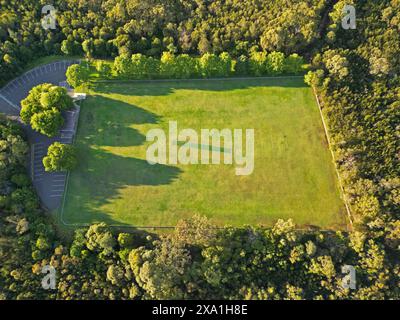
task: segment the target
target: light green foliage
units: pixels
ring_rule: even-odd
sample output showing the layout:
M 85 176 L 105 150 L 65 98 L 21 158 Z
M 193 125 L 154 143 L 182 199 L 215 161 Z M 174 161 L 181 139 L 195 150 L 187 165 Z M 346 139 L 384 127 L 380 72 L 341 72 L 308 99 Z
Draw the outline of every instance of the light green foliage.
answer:
M 151 57 L 147 57 L 141 54 L 136 54 L 132 55 L 131 60 L 130 72 L 133 77 L 133 78 L 138 79 L 153 78 L 154 76 L 158 74 L 158 70 L 159 66 L 157 60 Z
M 203 216 L 195 215 L 189 219 L 183 220 L 178 221 L 173 236 L 175 240 L 181 243 L 192 245 L 199 245 L 203 246 L 212 243 L 216 239 L 217 231 L 212 224 L 210 220 Z
M 255 51 L 251 53 L 250 59 L 243 55 L 234 60 L 228 52 L 223 52 L 219 55 L 211 53 L 206 53 L 199 58 L 195 58 L 185 54 L 176 55 L 171 52 L 164 52 L 160 60 L 145 56 L 141 54 L 135 54 L 131 56 L 124 54 L 115 58 L 113 70 L 119 79 L 155 79 L 159 78 L 168 79 L 184 79 L 201 77 L 205 78 L 239 76 L 248 76 L 252 75 L 259 76 L 271 75 L 269 76 L 280 75 L 286 73 L 297 74 L 302 72 L 302 67 L 304 62 L 302 58 L 296 54 L 286 57 L 282 52 L 273 52 L 269 54 Z
M 21 101 L 21 107 L 20 115 L 23 122 L 31 125 L 33 129 L 47 136 L 52 137 L 56 135 L 63 124 L 63 119 L 61 115 L 61 111 L 71 108 L 73 104 L 72 98 L 67 93 L 66 89 L 61 87 L 55 86 L 51 84 L 45 83 L 32 88 L 27 97 Z
M 117 243 L 114 237 L 111 232 L 108 228 L 105 223 L 101 223 L 90 226 L 86 233 L 87 244 L 87 248 L 90 250 L 100 252 L 106 256 L 112 254 L 113 250 Z
M 320 256 L 311 260 L 311 264 L 309 268 L 309 272 L 314 274 L 319 275 L 325 278 L 330 282 L 331 282 L 336 274 L 335 266 L 334 265 L 331 257 L 329 256 Z
M 40 250 L 46 250 L 50 248 L 51 246 L 47 241 L 47 239 L 43 237 L 39 237 L 36 242 L 36 247 Z
M 283 73 L 284 70 L 285 56 L 283 53 L 279 52 L 271 52 L 267 57 L 267 62 L 266 60 L 268 74 L 274 75 L 278 75 Z
M 77 64 L 75 64 L 68 67 L 66 74 L 68 84 L 72 86 L 73 88 L 77 88 L 85 83 L 89 80 L 89 70 L 85 66 Z
M 320 69 L 319 70 L 313 71 L 309 71 L 305 76 L 305 83 L 311 86 L 317 86 L 322 85 L 322 80 L 324 75 L 324 71 Z
M 100 76 L 101 77 L 107 79 L 111 78 L 112 76 L 112 68 L 110 64 L 104 61 L 101 61 L 101 60 L 96 63 L 96 69 Z
M 293 286 L 288 284 L 286 287 L 287 289 L 287 299 L 290 300 L 303 300 L 303 294 L 304 290 L 301 288 Z
M 54 142 L 48 149 L 47 156 L 43 160 L 43 164 L 46 171 L 67 171 L 71 170 L 75 168 L 77 164 L 77 159 L 75 147 L 71 146 L 73 145 L 62 144 L 58 142 Z
M 176 64 L 176 74 L 178 78 L 186 79 L 191 78 L 196 78 L 200 76 L 200 70 L 199 63 L 198 59 L 192 57 L 187 54 L 182 54 L 175 57 Z
M 72 107 L 72 99 L 67 93 L 65 88 L 57 86 L 52 86 L 50 87 L 49 87 L 48 91 L 42 91 L 40 98 L 40 103 L 43 108 L 46 109 L 56 108 L 61 111 L 61 110 L 65 110 Z
M 374 242 L 372 239 L 367 242 L 365 251 L 360 254 L 361 258 L 360 262 L 362 267 L 370 274 L 376 274 L 384 268 L 385 253 L 381 246 Z
M 164 52 L 161 58 L 160 63 L 160 78 L 173 78 L 177 79 L 182 78 L 191 78 L 198 77 L 199 73 L 198 59 L 191 57 L 187 54 L 183 54 L 175 56 L 173 53 L 168 52 Z
M 174 54 L 170 52 L 164 52 L 162 55 L 160 62 L 161 62 L 160 69 L 160 75 L 164 78 L 173 78 L 175 77 L 177 72 L 176 69 L 176 62 Z
M 317 247 L 314 242 L 310 241 L 308 241 L 305 246 L 306 248 L 306 252 L 309 257 L 311 257 L 315 255 L 317 251 Z
M 85 54 L 87 58 L 91 58 L 93 54 L 94 48 L 93 44 L 93 40 L 91 39 L 87 39 L 82 42 L 82 49 Z
M 63 126 L 64 121 L 61 115 L 60 111 L 53 107 L 52 109 L 33 114 L 33 115 L 30 121 L 32 128 L 33 129 L 41 133 L 50 137 L 57 135 L 58 131 Z
M 334 77 L 340 80 L 343 80 L 349 73 L 349 68 L 348 70 L 349 63 L 347 59 L 343 56 L 339 54 L 337 54 L 333 51 L 328 51 L 324 53 L 324 59 L 325 65 L 330 74 Z
M 355 213 L 368 219 L 371 219 L 375 218 L 379 214 L 380 210 L 379 200 L 376 197 L 372 196 L 368 196 L 364 195 L 356 200 L 355 204 L 353 208 L 355 212 Z
M 150 298 L 155 299 L 181 299 L 185 298 L 186 294 L 185 290 L 182 290 L 183 283 L 182 281 L 189 268 L 191 261 L 190 253 L 181 243 L 174 241 L 168 237 L 160 241 L 156 242 L 154 250 L 145 250 L 143 247 L 136 250 L 129 256 L 129 261 L 135 276 L 136 282 L 146 291 Z
M 110 265 L 107 271 L 107 280 L 108 280 L 114 285 L 120 285 L 123 283 L 121 283 L 124 278 L 125 274 L 125 270 L 121 267 L 113 265 Z
M 124 54 L 115 58 L 113 65 L 113 69 L 116 75 L 122 78 L 127 78 L 127 77 L 129 74 L 130 63 L 131 63 L 129 56 L 125 54 Z
M 252 52 L 249 59 L 249 66 L 251 73 L 257 76 L 259 76 L 263 75 L 267 73 L 267 67 L 266 63 L 267 59 L 267 53 L 265 52 Z
M 220 59 L 217 55 L 208 53 L 206 53 L 201 57 L 199 62 L 202 73 L 205 78 L 207 78 L 221 76 L 222 70 L 221 66 L 222 67 Z
M 160 63 L 157 59 L 140 54 L 134 54 L 130 57 L 125 54 L 117 58 L 114 63 L 114 69 L 116 74 L 124 78 L 139 79 L 147 79 L 156 78 L 160 71 Z

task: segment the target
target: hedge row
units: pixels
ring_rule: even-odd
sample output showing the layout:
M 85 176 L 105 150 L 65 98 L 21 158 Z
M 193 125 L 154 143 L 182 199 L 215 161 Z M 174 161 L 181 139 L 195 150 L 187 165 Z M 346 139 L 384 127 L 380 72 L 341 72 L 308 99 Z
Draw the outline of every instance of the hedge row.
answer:
M 233 59 L 229 54 L 225 52 L 218 55 L 207 53 L 200 57 L 192 57 L 186 54 L 176 55 L 169 52 L 163 52 L 161 59 L 151 57 L 140 54 L 133 54 L 132 56 L 124 55 L 118 56 L 114 61 L 112 67 L 104 62 L 99 62 L 96 66 L 97 70 L 102 78 L 127 79 L 178 79 L 241 76 L 247 75 L 252 76 L 273 76 L 285 74 L 302 74 L 304 62 L 303 58 L 296 54 L 285 57 L 284 53 L 276 52 L 268 53 L 264 52 L 253 52 L 249 57 L 245 56 L 241 56 L 237 59 Z

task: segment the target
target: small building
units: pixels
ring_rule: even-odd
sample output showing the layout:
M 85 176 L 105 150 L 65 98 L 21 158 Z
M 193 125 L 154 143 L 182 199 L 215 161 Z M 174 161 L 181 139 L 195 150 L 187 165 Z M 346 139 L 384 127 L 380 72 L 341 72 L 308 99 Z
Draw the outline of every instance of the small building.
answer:
M 81 93 L 69 92 L 69 94 L 73 99 L 74 101 L 78 101 L 86 99 L 86 93 Z
M 66 82 L 68 81 L 61 81 L 63 82 L 59 82 L 59 86 L 62 87 L 66 88 L 68 92 L 68 94 L 74 101 L 78 101 L 86 99 L 86 93 L 78 93 L 74 92 L 73 88 Z

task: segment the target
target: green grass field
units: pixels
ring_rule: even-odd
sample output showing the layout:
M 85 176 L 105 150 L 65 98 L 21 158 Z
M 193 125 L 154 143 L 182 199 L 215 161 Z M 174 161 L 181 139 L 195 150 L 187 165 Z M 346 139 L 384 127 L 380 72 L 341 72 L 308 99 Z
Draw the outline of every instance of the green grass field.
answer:
M 240 226 L 246 224 L 269 226 L 280 218 L 292 218 L 299 226 L 314 225 L 324 228 L 343 228 L 345 224 L 344 206 L 340 198 L 333 164 L 326 141 L 320 116 L 311 89 L 305 86 L 301 78 L 247 80 L 113 83 L 96 84 L 87 100 L 82 103 L 78 134 L 76 142 L 80 161 L 79 167 L 71 173 L 62 217 L 65 224 L 80 224 L 104 221 L 113 225 L 148 226 L 173 226 L 179 219 L 198 214 L 205 215 L 218 225 Z M 163 128 L 168 132 L 168 123 L 172 120 L 177 121 L 179 129 L 192 128 L 198 131 L 202 128 L 216 129 L 229 128 L 255 128 L 255 169 L 251 176 L 235 176 L 235 165 L 149 165 L 146 160 L 146 149 L 151 143 L 146 141 L 146 133 L 152 128 Z

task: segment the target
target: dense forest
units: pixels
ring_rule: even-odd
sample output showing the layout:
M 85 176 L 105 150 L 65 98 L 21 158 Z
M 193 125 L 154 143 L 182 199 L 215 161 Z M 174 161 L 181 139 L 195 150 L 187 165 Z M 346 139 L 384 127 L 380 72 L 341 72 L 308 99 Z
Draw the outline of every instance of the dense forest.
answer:
M 88 1 L 66 0 L 56 0 L 53 5 L 57 10 L 57 30 L 46 30 L 41 27 L 41 9 L 49 1 L 18 1 L 0 0 L 0 83 L 10 79 L 34 58 L 50 54 L 83 55 L 100 58 L 113 57 L 118 55 L 140 53 L 160 58 L 162 52 L 197 54 L 229 52 L 233 57 L 249 54 L 254 51 L 279 51 L 288 55 L 292 53 L 301 53 L 319 37 L 321 14 L 328 1 L 308 1 L 284 0 L 269 2 L 257 0 L 235 1 L 183 0 L 92 0 Z
M 5 299 L 211 299 L 400 299 L 400 78 L 400 0 L 321 1 L 199 0 L 164 0 L 55 1 L 54 5 L 59 11 L 59 28 L 48 32 L 40 27 L 41 2 L 0 0 L 0 81 L 6 81 L 34 58 L 51 54 L 84 55 L 91 58 L 131 57 L 139 54 L 160 58 L 163 52 L 196 56 L 211 54 L 219 56 L 226 51 L 231 57 L 250 56 L 256 52 L 282 52 L 286 57 L 296 52 L 310 59 L 311 70 L 304 79 L 318 92 L 330 132 L 333 148 L 354 222 L 351 232 L 298 231 L 292 221 L 280 221 L 271 229 L 252 227 L 215 229 L 207 219 L 196 216 L 189 220 L 180 221 L 173 232 L 160 236 L 142 232 L 125 233 L 100 224 L 77 230 L 70 241 L 62 239 L 41 208 L 25 172 L 26 158 L 29 147 L 19 126 L 8 119 L 1 119 L 0 127 L 0 298 Z M 349 1 L 357 7 L 357 27 L 354 31 L 341 29 L 342 9 Z M 42 266 L 49 264 L 57 269 L 57 290 L 43 290 L 40 283 Z M 357 273 L 357 289 L 347 289 L 342 286 L 344 264 L 354 266 Z

